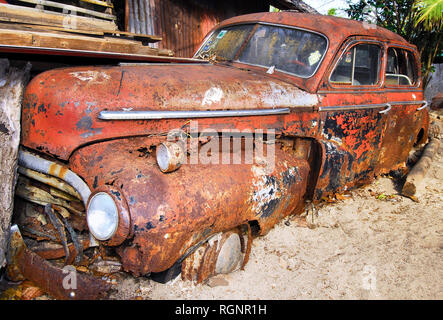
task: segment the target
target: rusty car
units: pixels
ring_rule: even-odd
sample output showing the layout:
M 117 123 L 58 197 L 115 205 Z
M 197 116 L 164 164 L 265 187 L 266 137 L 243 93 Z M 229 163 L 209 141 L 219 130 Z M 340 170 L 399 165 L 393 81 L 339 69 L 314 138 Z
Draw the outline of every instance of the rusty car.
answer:
M 80 264 L 89 249 L 98 247 L 104 255 L 117 257 L 124 270 L 136 276 L 148 276 L 165 283 L 181 274 L 182 278 L 202 282 L 214 275 L 241 269 L 247 264 L 253 238 L 265 234 L 286 216 L 303 213 L 308 202 L 314 205 L 326 196 L 344 192 L 368 183 L 378 175 L 404 169 L 410 149 L 427 141 L 429 121 L 427 104 L 423 95 L 419 54 L 416 47 L 390 31 L 370 24 L 336 17 L 289 12 L 247 14 L 223 21 L 208 34 L 192 58 L 169 58 L 151 63 L 123 63 L 111 66 L 82 66 L 53 69 L 35 76 L 26 88 L 23 104 L 21 144 L 15 220 L 28 248 L 44 259 L 64 259 L 65 264 Z

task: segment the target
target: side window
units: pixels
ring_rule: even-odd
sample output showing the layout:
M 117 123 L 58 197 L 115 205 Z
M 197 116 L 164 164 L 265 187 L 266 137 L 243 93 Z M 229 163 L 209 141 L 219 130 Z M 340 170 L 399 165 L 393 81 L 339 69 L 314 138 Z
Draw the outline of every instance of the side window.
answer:
M 381 53 L 381 49 L 378 45 L 370 44 L 359 44 L 348 49 L 338 62 L 333 71 L 330 78 L 331 85 L 361 86 L 374 85 L 379 82 L 379 70 Z
M 415 60 L 412 52 L 403 49 L 397 48 L 388 48 L 387 55 L 387 61 L 385 79 L 385 84 L 389 86 L 390 85 L 406 85 L 408 86 L 415 85 L 417 81 L 417 70 Z

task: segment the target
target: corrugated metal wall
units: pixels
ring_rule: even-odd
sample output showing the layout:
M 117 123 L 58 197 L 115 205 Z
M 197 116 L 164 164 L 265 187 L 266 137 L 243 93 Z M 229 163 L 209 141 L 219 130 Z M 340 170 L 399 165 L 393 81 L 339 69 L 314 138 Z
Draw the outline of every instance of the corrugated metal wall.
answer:
M 219 1 L 201 0 L 127 0 L 129 5 L 128 24 L 128 31 L 135 33 L 141 33 L 161 36 L 164 39 L 158 44 L 158 47 L 173 50 L 176 56 L 189 57 L 193 54 L 202 40 L 209 30 L 222 20 L 238 15 L 255 12 L 269 11 L 269 1 L 261 0 L 250 0 L 246 1 L 232 0 Z

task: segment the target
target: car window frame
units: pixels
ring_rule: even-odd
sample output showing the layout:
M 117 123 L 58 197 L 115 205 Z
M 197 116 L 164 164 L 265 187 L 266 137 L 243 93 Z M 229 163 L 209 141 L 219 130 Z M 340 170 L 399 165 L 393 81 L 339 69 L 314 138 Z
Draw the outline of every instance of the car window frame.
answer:
M 385 52 L 385 56 L 386 56 L 383 74 L 383 87 L 387 89 L 400 89 L 415 88 L 419 88 L 421 84 L 420 64 L 420 60 L 418 59 L 417 52 L 414 48 L 398 44 L 392 43 L 386 43 Z M 388 60 L 387 62 L 387 57 L 388 49 L 390 48 L 396 48 L 405 50 L 412 54 L 415 64 L 415 69 L 417 80 L 416 78 L 416 83 L 412 85 L 391 85 L 393 84 L 387 85 L 386 82 L 386 72 Z
M 317 66 L 313 73 L 307 77 L 303 77 L 299 75 L 286 71 L 279 69 L 275 69 L 274 73 L 281 73 L 289 75 L 296 78 L 305 79 L 309 79 L 315 76 L 317 73 L 329 51 L 330 42 L 328 37 L 324 34 L 320 32 L 314 30 L 282 24 L 272 23 L 260 21 L 248 21 L 248 22 L 228 24 L 215 29 L 206 37 L 200 46 L 195 52 L 194 57 L 197 52 L 199 52 L 209 38 L 216 32 L 223 28 L 232 26 L 250 24 L 254 26 L 251 30 L 250 34 L 246 38 L 244 42 L 235 55 L 232 62 L 240 64 L 263 68 L 265 72 L 271 67 L 251 63 L 243 62 L 238 60 L 239 56 L 240 56 L 253 35 L 257 29 L 259 25 L 264 25 L 283 28 L 303 31 L 312 33 L 318 35 L 322 37 L 326 40 L 326 45 L 324 53 Z
M 384 83 L 384 77 L 386 62 L 386 49 L 385 45 L 382 41 L 375 39 L 366 39 L 352 39 L 346 42 L 342 47 L 343 49 L 339 51 L 340 53 L 333 59 L 332 64 L 332 68 L 329 69 L 329 73 L 327 79 L 327 83 L 329 88 L 334 89 L 361 89 L 365 88 L 372 89 L 378 89 L 383 87 Z M 355 47 L 360 44 L 373 44 L 377 45 L 380 49 L 380 62 L 378 66 L 378 80 L 376 84 L 370 85 L 338 85 L 331 80 L 332 75 L 343 56 L 351 49 Z

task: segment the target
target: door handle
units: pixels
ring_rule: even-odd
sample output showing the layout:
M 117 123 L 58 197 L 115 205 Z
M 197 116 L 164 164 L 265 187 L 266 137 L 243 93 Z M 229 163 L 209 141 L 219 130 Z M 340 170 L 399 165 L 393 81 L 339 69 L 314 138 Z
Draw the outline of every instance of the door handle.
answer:
M 379 111 L 379 114 L 384 114 L 390 111 L 391 109 L 391 104 L 387 103 L 386 104 L 387 108 L 381 111 Z
M 424 105 L 416 109 L 416 111 L 419 111 L 424 109 L 428 106 L 428 102 L 426 101 L 424 101 Z

